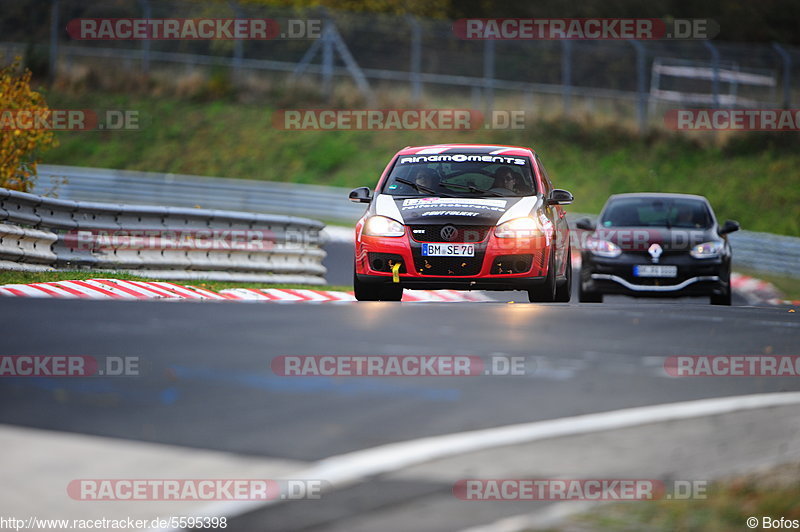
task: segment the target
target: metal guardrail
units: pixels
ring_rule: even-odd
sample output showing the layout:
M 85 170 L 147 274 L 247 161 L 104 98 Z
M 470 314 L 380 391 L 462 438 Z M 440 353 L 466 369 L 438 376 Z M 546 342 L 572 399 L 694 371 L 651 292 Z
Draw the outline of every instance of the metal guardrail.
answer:
M 177 207 L 128 205 L 54 199 L 0 188 L 0 269 L 30 270 L 67 269 L 119 270 L 167 279 L 196 279 L 317 284 L 324 284 L 325 269 L 322 263 L 325 253 L 321 248 L 320 232 L 325 225 L 321 222 L 299 217 Z
M 63 166 L 39 165 L 40 180 L 36 189 L 41 192 L 51 186 L 50 181 L 65 178 L 69 181 L 58 189 L 59 196 L 67 199 L 169 205 L 188 207 L 199 205 L 206 208 L 213 208 L 310 216 L 349 223 L 363 215 L 364 206 L 347 201 L 348 189 L 337 187 L 178 175 Z M 729 236 L 734 253 L 734 266 L 796 277 L 800 277 L 800 238 L 741 230 Z M 570 221 L 586 216 L 594 219 L 596 215 L 569 213 Z
M 40 165 L 38 169 L 39 179 L 33 193 L 46 194 L 54 190 L 59 198 L 80 201 L 98 201 L 119 203 L 208 208 L 263 213 L 283 214 L 354 222 L 364 213 L 364 206 L 347 201 L 348 189 L 336 187 L 222 178 L 52 165 Z M 61 185 L 57 184 L 65 178 L 67 183 Z

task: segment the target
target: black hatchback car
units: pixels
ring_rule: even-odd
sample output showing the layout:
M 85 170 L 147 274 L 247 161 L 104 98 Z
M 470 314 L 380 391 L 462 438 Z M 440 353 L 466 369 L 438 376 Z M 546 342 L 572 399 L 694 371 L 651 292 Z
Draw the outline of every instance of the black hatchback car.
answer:
M 739 229 L 738 222 L 729 220 L 720 226 L 707 199 L 702 196 L 682 194 L 637 193 L 610 196 L 595 225 L 587 218 L 579 219 L 575 224 L 579 231 L 582 263 L 579 287 L 579 302 L 602 302 L 604 294 L 619 294 L 637 297 L 665 297 L 708 296 L 712 305 L 731 305 L 730 273 L 731 269 L 731 249 L 726 235 Z

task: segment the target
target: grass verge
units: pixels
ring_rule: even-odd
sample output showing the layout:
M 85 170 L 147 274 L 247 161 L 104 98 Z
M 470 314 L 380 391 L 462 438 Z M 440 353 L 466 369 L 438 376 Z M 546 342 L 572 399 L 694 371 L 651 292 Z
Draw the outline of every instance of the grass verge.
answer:
M 285 131 L 272 127 L 272 106 L 220 99 L 203 102 L 139 95 L 98 92 L 70 96 L 64 92 L 46 95 L 52 108 L 130 109 L 140 112 L 141 129 L 133 131 L 58 132 L 59 146 L 42 154 L 45 163 L 178 173 L 354 187 L 364 185 L 373 186 L 392 155 L 403 146 L 450 142 L 508 144 L 533 147 L 541 156 L 557 185 L 575 193 L 575 212 L 598 212 L 609 194 L 636 191 L 687 192 L 708 196 L 720 219 L 737 219 L 745 229 L 800 236 L 800 154 L 797 133 L 744 133 L 715 142 L 667 132 L 653 132 L 641 138 L 626 128 L 584 120 L 580 122 L 550 119 L 533 122 L 519 130 L 421 131 Z
M 797 502 L 800 498 L 800 464 L 793 464 L 733 478 L 708 485 L 707 499 L 683 500 L 634 501 L 600 506 L 590 513 L 575 516 L 555 530 L 563 532 L 588 531 L 629 531 L 670 532 L 678 530 L 686 532 L 726 532 L 734 530 L 747 530 L 746 520 L 755 516 L 759 522 L 757 529 L 762 530 L 762 518 L 800 520 L 800 506 Z

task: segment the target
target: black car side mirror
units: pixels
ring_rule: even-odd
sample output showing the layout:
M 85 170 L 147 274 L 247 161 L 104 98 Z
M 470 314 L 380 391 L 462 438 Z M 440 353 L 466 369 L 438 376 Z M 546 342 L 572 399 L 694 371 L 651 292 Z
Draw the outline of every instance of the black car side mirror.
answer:
M 350 201 L 360 203 L 369 203 L 372 199 L 371 192 L 368 187 L 360 187 L 353 190 L 349 193 L 349 197 Z
M 546 202 L 548 206 L 549 205 L 567 205 L 572 203 L 574 199 L 573 195 L 569 192 L 565 190 L 561 189 L 555 189 L 551 191 L 551 192 Z
M 588 218 L 582 218 L 577 220 L 575 224 L 576 228 L 588 231 L 594 231 L 596 228 L 595 224 Z
M 728 234 L 740 230 L 740 225 L 737 221 L 731 220 L 727 220 L 719 230 L 718 233 L 722 235 Z

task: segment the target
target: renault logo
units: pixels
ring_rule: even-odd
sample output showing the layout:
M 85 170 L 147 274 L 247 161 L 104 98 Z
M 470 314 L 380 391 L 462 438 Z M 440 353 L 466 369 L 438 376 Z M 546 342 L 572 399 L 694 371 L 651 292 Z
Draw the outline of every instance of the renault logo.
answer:
M 450 225 L 446 225 L 441 229 L 440 234 L 441 238 L 445 241 L 452 241 L 456 238 L 457 230 L 454 226 Z
M 658 243 L 654 243 L 647 249 L 650 255 L 653 263 L 658 263 L 661 255 L 663 251 L 662 247 Z

